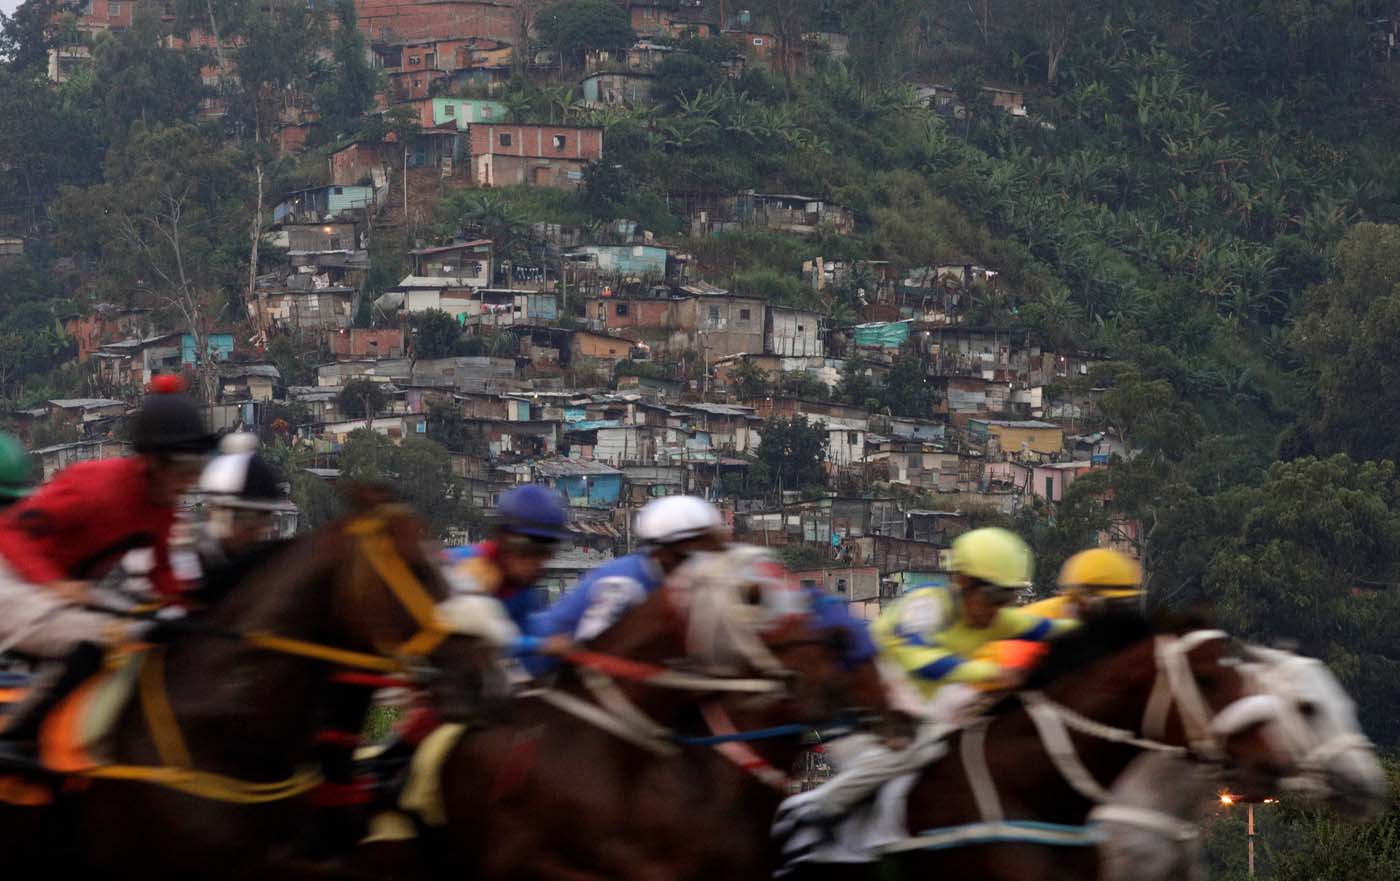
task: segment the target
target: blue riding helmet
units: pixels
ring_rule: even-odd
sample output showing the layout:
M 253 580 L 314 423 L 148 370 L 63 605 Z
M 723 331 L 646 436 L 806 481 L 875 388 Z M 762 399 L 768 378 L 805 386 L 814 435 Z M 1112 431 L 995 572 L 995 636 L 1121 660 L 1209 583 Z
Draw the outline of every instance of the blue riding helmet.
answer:
M 566 509 L 562 499 L 556 492 L 539 485 L 528 484 L 511 489 L 500 497 L 496 512 L 496 524 L 499 529 L 506 532 L 546 540 L 562 541 L 568 538 Z

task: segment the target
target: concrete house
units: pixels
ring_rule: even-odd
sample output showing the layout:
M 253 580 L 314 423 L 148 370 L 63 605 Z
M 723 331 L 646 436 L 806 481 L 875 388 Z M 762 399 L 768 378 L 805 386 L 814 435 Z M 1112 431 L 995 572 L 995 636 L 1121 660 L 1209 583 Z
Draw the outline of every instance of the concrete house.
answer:
M 474 124 L 468 128 L 473 181 L 484 187 L 526 184 L 571 189 L 581 185 L 585 166 L 601 158 L 603 149 L 603 132 L 601 128 L 537 125 Z
M 728 294 L 705 296 L 698 300 L 696 330 L 707 358 L 712 359 L 749 352 L 762 352 L 764 347 L 766 302 L 761 299 Z

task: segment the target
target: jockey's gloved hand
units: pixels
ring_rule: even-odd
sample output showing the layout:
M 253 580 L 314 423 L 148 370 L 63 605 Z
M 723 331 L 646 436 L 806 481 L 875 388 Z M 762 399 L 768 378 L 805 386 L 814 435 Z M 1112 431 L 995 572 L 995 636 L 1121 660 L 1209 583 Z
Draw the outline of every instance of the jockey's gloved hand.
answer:
M 181 626 L 187 616 L 186 610 L 178 607 L 168 606 L 157 611 L 151 620 L 132 622 L 134 638 L 147 642 L 161 644 L 170 642 L 182 633 L 188 632 L 188 628 Z

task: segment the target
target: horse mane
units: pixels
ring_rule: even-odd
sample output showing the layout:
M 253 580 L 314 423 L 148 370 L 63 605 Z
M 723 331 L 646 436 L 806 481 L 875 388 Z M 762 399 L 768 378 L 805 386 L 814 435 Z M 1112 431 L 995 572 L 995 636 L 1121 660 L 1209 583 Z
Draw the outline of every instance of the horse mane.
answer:
M 1160 631 L 1158 625 L 1139 612 L 1112 612 L 1093 616 L 1083 626 L 1050 642 L 1048 653 L 1029 671 L 1024 688 L 1033 689 L 1043 688 L 1063 676 L 1081 669 L 1102 659 L 1126 650 L 1132 646 L 1150 638 Z

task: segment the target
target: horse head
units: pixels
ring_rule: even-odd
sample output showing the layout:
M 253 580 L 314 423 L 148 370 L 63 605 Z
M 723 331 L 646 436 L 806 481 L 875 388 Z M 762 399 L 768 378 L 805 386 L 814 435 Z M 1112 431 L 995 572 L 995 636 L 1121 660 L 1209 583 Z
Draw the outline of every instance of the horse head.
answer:
M 819 722 L 856 710 L 881 713 L 888 708 L 883 683 L 871 659 L 863 632 L 858 632 L 841 602 L 812 590 L 794 589 L 767 551 L 753 546 L 736 545 L 726 551 L 696 555 L 677 572 L 667 585 L 688 614 L 687 643 L 689 655 L 705 666 L 731 674 L 743 670 L 787 681 L 788 712 L 795 717 L 792 721 Z
M 1094 665 L 1095 675 L 1118 682 L 1121 693 L 1141 694 L 1146 700 L 1121 703 L 1115 712 L 1124 729 L 1158 748 L 1182 748 L 1198 759 L 1225 765 L 1233 787 L 1248 798 L 1263 798 L 1291 767 L 1293 759 L 1276 730 L 1281 711 L 1279 699 L 1261 690 L 1233 650 L 1228 634 L 1208 628 L 1162 632 L 1138 614 L 1110 614 L 1093 619 L 1077 632 L 1061 639 L 1026 683 L 1033 690 L 1044 686 L 1046 694 L 1073 705 L 1069 689 L 1088 691 L 1089 673 L 1056 682 L 1067 669 Z
M 1358 818 L 1374 817 L 1383 811 L 1388 793 L 1388 782 L 1370 741 L 1365 737 L 1357 717 L 1355 704 L 1329 669 L 1321 661 L 1282 650 L 1248 644 L 1244 650 L 1251 671 L 1261 689 L 1281 700 L 1280 729 L 1296 762 L 1296 773 L 1284 781 L 1285 788 L 1323 799 L 1345 815 Z
M 336 598 L 331 612 L 339 630 L 351 646 L 403 663 L 424 665 L 413 672 L 426 681 L 440 715 L 448 719 L 466 718 L 485 699 L 505 699 L 510 685 L 494 659 L 495 645 L 509 638 L 515 628 L 493 602 L 480 603 L 471 610 L 462 609 L 470 597 L 453 607 L 448 605 L 451 592 L 427 540 L 423 521 L 408 507 L 374 498 L 335 527 L 347 545 L 335 553 L 332 576 Z

